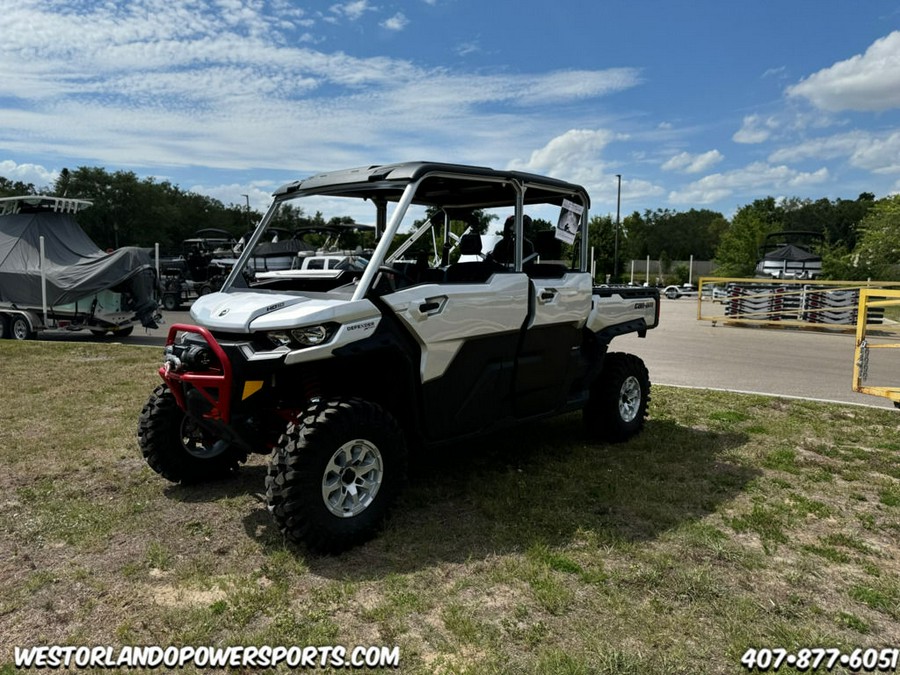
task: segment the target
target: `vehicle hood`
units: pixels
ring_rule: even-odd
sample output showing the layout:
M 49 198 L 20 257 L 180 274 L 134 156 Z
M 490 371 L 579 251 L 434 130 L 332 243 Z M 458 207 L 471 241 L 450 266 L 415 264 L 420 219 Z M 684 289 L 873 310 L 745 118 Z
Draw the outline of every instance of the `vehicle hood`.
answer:
M 219 292 L 200 297 L 191 306 L 191 317 L 198 324 L 211 330 L 241 333 L 288 329 L 320 322 L 335 321 L 342 323 L 379 316 L 377 308 L 368 300 L 351 301 L 339 299 L 313 298 L 288 294 L 249 292 Z

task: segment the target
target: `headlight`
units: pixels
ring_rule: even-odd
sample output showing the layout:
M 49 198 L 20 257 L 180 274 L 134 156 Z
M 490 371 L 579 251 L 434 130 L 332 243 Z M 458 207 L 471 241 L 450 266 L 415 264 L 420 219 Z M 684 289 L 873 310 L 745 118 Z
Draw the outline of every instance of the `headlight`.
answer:
M 277 347 L 285 346 L 289 346 L 291 342 L 291 337 L 288 332 L 280 331 L 275 332 L 270 332 L 266 334 L 270 341 L 274 343 Z
M 274 331 L 266 333 L 269 340 L 277 346 L 287 346 L 295 348 L 303 348 L 316 346 L 324 344 L 331 340 L 340 325 L 336 323 L 326 323 L 289 330 Z
M 319 325 L 295 329 L 291 331 L 292 337 L 300 344 L 306 346 L 314 346 L 323 344 L 329 340 L 334 332 L 332 325 L 324 324 Z

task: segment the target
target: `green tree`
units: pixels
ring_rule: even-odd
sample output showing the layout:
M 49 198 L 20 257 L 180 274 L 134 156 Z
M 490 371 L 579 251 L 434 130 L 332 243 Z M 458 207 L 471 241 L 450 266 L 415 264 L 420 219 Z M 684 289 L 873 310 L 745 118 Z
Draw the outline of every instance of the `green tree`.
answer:
M 248 215 L 243 207 L 232 205 L 227 207 L 215 199 L 194 193 L 186 192 L 166 181 L 158 183 L 152 178 L 140 179 L 134 172 L 119 171 L 112 173 L 98 167 L 79 167 L 73 171 L 63 169 L 53 187 L 54 194 L 92 201 L 92 207 L 79 214 L 79 222 L 89 236 L 102 248 L 130 245 L 150 247 L 159 242 L 163 253 L 181 253 L 181 241 L 192 236 L 197 230 L 205 228 L 223 229 L 237 238 L 246 231 Z
M 856 257 L 843 243 L 836 245 L 827 245 L 822 253 L 822 278 L 832 280 L 864 280 L 868 277 L 868 272 L 855 263 Z
M 39 194 L 39 190 L 31 183 L 26 183 L 19 181 L 12 181 L 4 177 L 0 177 L 0 197 L 10 197 Z
M 639 212 L 635 211 L 631 215 L 625 216 L 621 223 L 620 238 L 620 254 L 627 259 L 644 259 L 647 255 L 651 255 L 648 246 L 650 224 L 641 216 Z M 622 246 L 622 235 L 624 231 L 625 247 Z
M 715 255 L 715 260 L 720 274 L 727 276 L 752 276 L 759 257 L 760 247 L 763 243 L 767 234 L 783 230 L 783 211 L 772 197 L 755 200 L 752 204 L 742 207 L 736 214 L 730 226 L 723 234 Z
M 654 211 L 647 210 L 642 216 L 636 212 L 624 220 L 623 229 L 627 234 L 628 243 L 625 249 L 626 259 L 641 259 L 647 256 L 658 260 L 663 250 L 667 251 L 672 260 L 686 260 L 693 256 L 698 259 L 711 259 L 714 255 L 722 234 L 728 228 L 728 222 L 721 213 L 705 209 L 680 212 L 667 209 L 658 209 Z
M 612 280 L 617 280 L 622 268 L 624 244 L 624 240 L 620 230 L 619 252 L 620 250 L 618 269 L 614 269 L 615 247 L 615 223 L 611 217 L 607 216 L 593 216 L 589 221 L 588 247 L 593 247 L 596 264 L 596 278 L 604 283 L 608 274 Z
M 784 201 L 780 204 L 784 230 L 816 232 L 822 235 L 827 245 L 836 247 L 842 245 L 851 251 L 857 243 L 858 225 L 874 204 L 874 195 L 870 193 L 863 193 L 855 200 L 838 199 L 833 201 L 823 198 L 815 201 L 792 198 Z
M 856 265 L 868 276 L 881 280 L 891 280 L 900 278 L 900 195 L 894 195 L 876 202 L 860 224 L 861 238 L 859 244 L 854 252 Z

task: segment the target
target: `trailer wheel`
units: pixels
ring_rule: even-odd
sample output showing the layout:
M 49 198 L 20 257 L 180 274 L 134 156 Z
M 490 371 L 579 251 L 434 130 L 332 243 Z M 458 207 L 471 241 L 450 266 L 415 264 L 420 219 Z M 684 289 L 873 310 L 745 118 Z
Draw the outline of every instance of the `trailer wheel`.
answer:
M 24 316 L 18 315 L 13 315 L 9 320 L 9 338 L 16 340 L 27 340 L 33 338 L 35 333 L 29 322 Z
M 271 457 L 266 480 L 266 494 L 268 507 L 282 533 L 291 540 L 305 543 L 315 550 L 332 553 L 341 551 L 366 541 L 377 532 L 406 478 L 407 452 L 404 435 L 397 421 L 379 405 L 353 398 L 316 402 L 305 411 L 299 421 L 288 426 Z
M 134 324 L 126 326 L 112 329 L 112 333 L 113 337 L 122 338 L 127 337 L 131 335 L 134 329 Z
M 163 295 L 163 307 L 168 311 L 174 311 L 178 309 L 179 305 L 179 298 L 175 294 L 171 293 L 167 293 Z
M 641 359 L 634 355 L 621 353 L 611 353 L 606 355 L 602 371 L 592 386 L 589 401 L 583 412 L 585 426 L 591 436 L 600 440 L 616 443 L 626 441 L 640 432 L 643 428 L 648 411 L 651 385 L 647 369 Z
M 156 388 L 141 411 L 138 426 L 138 442 L 144 458 L 152 469 L 168 480 L 177 483 L 198 483 L 221 478 L 233 473 L 248 456 L 235 446 L 213 436 L 204 430 L 179 407 L 173 394 L 167 385 L 163 384 Z
M 6 315 L 0 314 L 0 339 L 6 339 L 10 337 L 9 330 L 9 324 L 8 319 Z

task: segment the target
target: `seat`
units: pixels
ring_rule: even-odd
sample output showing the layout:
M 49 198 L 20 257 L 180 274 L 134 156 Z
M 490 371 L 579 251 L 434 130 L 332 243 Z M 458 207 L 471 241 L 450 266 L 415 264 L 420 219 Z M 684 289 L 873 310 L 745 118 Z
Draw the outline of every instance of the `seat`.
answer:
M 486 260 L 458 262 L 449 266 L 446 271 L 445 281 L 449 283 L 483 283 L 497 270 L 497 266 Z M 465 256 L 482 256 L 482 243 L 480 233 L 466 233 L 460 239 L 460 255 Z
M 562 254 L 562 245 L 560 240 L 556 239 L 554 229 L 537 231 L 535 237 L 535 248 L 541 262 L 534 261 L 524 264 L 523 269 L 530 278 L 562 278 L 568 272 L 568 266 L 561 260 Z
M 508 265 L 514 263 L 515 253 L 515 216 L 509 216 L 504 223 L 503 233 L 503 237 L 494 247 L 489 256 L 490 259 L 501 264 Z M 522 243 L 523 247 L 523 260 L 526 259 L 534 253 L 534 247 L 530 239 L 524 238 Z M 530 216 L 524 214 L 523 219 L 524 230 L 530 228 L 532 223 Z
M 469 256 L 474 255 L 480 256 L 482 252 L 482 243 L 480 234 L 474 232 L 470 232 L 462 235 L 460 239 L 460 254 Z

